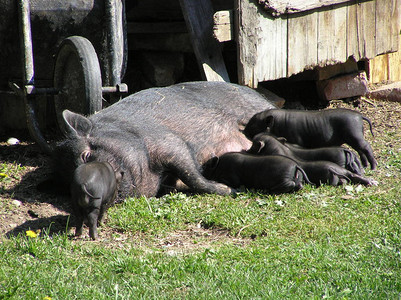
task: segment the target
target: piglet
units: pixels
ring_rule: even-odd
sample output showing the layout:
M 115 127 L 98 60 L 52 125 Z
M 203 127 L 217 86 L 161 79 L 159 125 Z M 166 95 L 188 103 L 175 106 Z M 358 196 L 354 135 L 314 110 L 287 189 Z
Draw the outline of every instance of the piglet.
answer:
M 253 143 L 251 147 L 247 152 L 249 153 L 267 155 L 283 155 L 295 159 L 300 159 L 306 161 L 330 161 L 350 171 L 359 175 L 362 175 L 363 169 L 359 160 L 355 153 L 352 151 L 343 147 L 335 147 L 337 146 L 314 148 L 308 149 L 286 142 L 285 138 L 277 138 L 269 134 L 263 133 L 259 133 L 253 139 Z
M 105 212 L 110 206 L 112 204 L 117 192 L 117 186 L 120 181 L 122 176 L 122 172 L 115 172 L 111 165 L 107 162 L 88 162 L 77 167 L 74 172 L 72 182 L 70 187 L 72 204 L 77 220 L 76 232 L 75 235 L 78 236 L 82 235 L 83 225 L 84 221 L 87 220 L 89 228 L 89 235 L 94 240 L 98 239 L 97 227 L 102 221 Z
M 282 156 L 258 156 L 246 153 L 234 152 L 230 152 L 224 154 L 219 157 L 213 157 L 203 165 L 203 174 L 208 179 L 223 183 L 233 188 L 237 188 L 241 186 L 263 190 L 273 194 L 277 194 L 291 192 L 299 190 L 303 187 L 302 182 L 310 183 L 306 174 L 293 160 Z
M 340 108 L 315 111 L 290 110 L 280 109 L 269 109 L 256 114 L 248 122 L 244 130 L 244 134 L 251 139 L 257 134 L 263 132 L 270 133 L 278 137 L 283 137 L 289 142 L 308 148 L 313 148 L 331 146 L 339 146 L 345 143 L 349 145 L 357 151 L 360 156 L 363 166 L 367 167 L 369 161 L 372 169 L 376 169 L 377 163 L 370 145 L 364 138 L 363 133 L 363 120 L 367 121 L 370 127 L 370 130 L 373 136 L 372 125 L 369 119 L 363 116 L 359 112 Z
M 292 155 L 290 159 L 291 159 L 304 170 L 309 180 L 314 184 L 318 186 L 322 184 L 327 184 L 335 186 L 343 184 L 347 182 L 364 184 L 365 185 L 378 185 L 377 181 L 362 176 L 346 169 L 333 162 L 320 160 L 314 161 L 307 161 L 297 158 Z M 271 157 L 270 153 L 275 155 L 272 156 L 280 156 L 276 154 L 286 155 L 287 153 L 291 155 L 291 152 L 279 151 L 283 149 L 279 144 L 281 143 L 274 139 L 269 139 L 270 143 L 261 143 L 257 135 L 251 147 L 248 151 L 252 153 L 257 153 L 263 157 Z

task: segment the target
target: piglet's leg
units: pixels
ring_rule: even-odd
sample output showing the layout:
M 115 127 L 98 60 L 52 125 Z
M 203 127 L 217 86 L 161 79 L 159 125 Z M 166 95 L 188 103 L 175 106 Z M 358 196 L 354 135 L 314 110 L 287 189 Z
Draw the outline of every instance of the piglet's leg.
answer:
M 97 224 L 99 213 L 99 209 L 97 208 L 93 208 L 88 215 L 89 234 L 92 239 L 95 240 L 98 238 L 97 228 Z
M 379 183 L 375 180 L 370 179 L 357 174 L 356 174 L 349 172 L 349 174 L 347 174 L 347 176 L 350 180 L 350 181 L 354 183 L 358 183 L 371 186 L 377 186 L 378 184 Z
M 364 167 L 367 167 L 368 163 L 367 162 L 369 161 L 372 170 L 375 170 L 377 166 L 377 162 L 374 156 L 373 151 L 371 146 L 366 140 L 360 142 L 356 145 L 353 145 L 349 144 L 355 149 L 356 149 L 359 154 L 361 158 L 362 163 Z
M 76 227 L 75 236 L 81 236 L 83 231 L 83 227 L 84 219 L 82 216 L 79 216 L 78 215 L 76 223 L 77 221 Z
M 270 192 L 273 194 L 276 194 L 287 193 L 299 190 L 302 188 L 302 184 L 297 185 L 293 180 L 285 180 L 285 181 L 270 188 Z

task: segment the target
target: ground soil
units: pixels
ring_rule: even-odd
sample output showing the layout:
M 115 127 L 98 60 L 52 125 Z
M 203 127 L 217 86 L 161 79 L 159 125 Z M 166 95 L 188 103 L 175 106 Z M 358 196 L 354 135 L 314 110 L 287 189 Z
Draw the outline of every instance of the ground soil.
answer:
M 0 240 L 13 235 L 24 234 L 28 229 L 47 231 L 49 235 L 67 230 L 72 237 L 73 229 L 68 225 L 74 225 L 74 219 L 70 215 L 71 210 L 68 197 L 38 191 L 37 186 L 51 174 L 47 156 L 41 153 L 39 147 L 32 142 L 26 140 L 17 145 L 8 145 L 4 139 L 0 144 L 0 202 Z M 380 166 L 382 159 L 379 147 L 383 147 L 400 151 L 401 146 L 399 141 L 383 140 L 384 133 L 398 130 L 401 114 L 401 104 L 399 103 L 360 98 L 349 102 L 339 101 L 332 101 L 329 107 L 344 107 L 359 110 L 372 121 L 376 137 L 372 137 L 365 125 L 365 136 L 372 146 L 379 162 L 379 169 L 375 172 L 385 172 Z M 247 243 L 246 239 L 231 237 L 223 230 L 212 230 L 191 226 L 186 230 L 172 233 L 165 237 L 159 239 L 154 246 L 165 249 L 173 255 L 177 252 L 184 252 L 194 247 L 193 242 L 195 238 L 200 241 L 195 247 L 204 248 L 217 241 L 239 244 Z M 107 224 L 102 228 L 100 241 L 107 246 L 126 245 L 123 241 L 130 240 L 130 247 L 143 243 L 141 237 L 128 233 L 116 232 L 109 228 Z M 77 241 L 89 242 L 89 237 L 86 235 Z M 3 163 L 7 166 L 7 170 L 1 170 Z

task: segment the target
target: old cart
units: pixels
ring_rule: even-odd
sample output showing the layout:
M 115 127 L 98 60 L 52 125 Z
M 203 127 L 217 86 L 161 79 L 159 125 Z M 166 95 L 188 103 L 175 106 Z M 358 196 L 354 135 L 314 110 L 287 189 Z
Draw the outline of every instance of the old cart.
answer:
M 124 0 L 94 0 L 90 1 L 80 0 L 71 1 L 57 0 L 50 1 L 46 0 L 0 0 L 0 68 L 0 90 L 10 90 L 23 99 L 26 111 L 27 123 L 30 134 L 45 152 L 50 152 L 50 147 L 42 135 L 36 118 L 35 105 L 35 99 L 41 95 L 54 95 L 54 100 L 56 116 L 60 119 L 62 111 L 67 108 L 83 114 L 92 114 L 101 109 L 104 94 L 108 94 L 109 101 L 113 102 L 119 99 L 120 93 L 127 92 L 127 85 L 120 83 L 125 71 L 127 56 L 127 47 L 125 29 Z

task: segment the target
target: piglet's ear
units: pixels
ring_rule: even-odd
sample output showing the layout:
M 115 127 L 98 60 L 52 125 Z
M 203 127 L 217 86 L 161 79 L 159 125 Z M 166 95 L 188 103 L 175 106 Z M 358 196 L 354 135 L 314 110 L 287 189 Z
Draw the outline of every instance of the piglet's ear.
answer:
M 220 159 L 216 156 L 214 156 L 208 160 L 203 166 L 203 170 L 205 171 L 206 170 L 210 172 L 215 170 L 218 164 L 219 160 Z
M 267 129 L 268 128 L 272 127 L 274 123 L 274 119 L 273 116 L 268 116 L 268 118 L 267 116 L 265 120 L 266 124 Z
M 210 161 L 210 166 L 213 170 L 214 169 L 217 167 L 219 161 L 219 157 L 215 156 L 211 158 Z
M 250 153 L 256 154 L 261 152 L 264 147 L 265 147 L 265 143 L 262 141 L 254 141 L 251 147 L 248 151 Z
M 64 126 L 62 126 L 62 131 L 67 135 L 72 135 L 76 137 L 84 137 L 88 136 L 92 128 L 92 124 L 90 120 L 80 114 L 74 113 L 68 110 L 64 110 L 62 114 L 63 116 L 64 122 Z
M 287 139 L 283 137 L 277 137 L 277 140 L 283 144 L 285 144 L 287 141 Z

